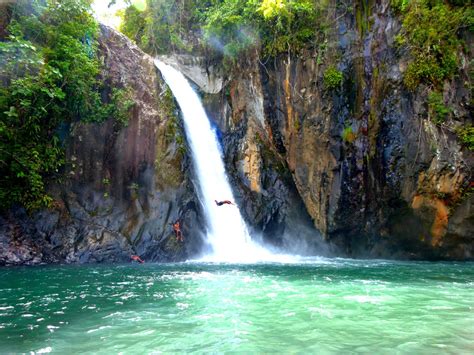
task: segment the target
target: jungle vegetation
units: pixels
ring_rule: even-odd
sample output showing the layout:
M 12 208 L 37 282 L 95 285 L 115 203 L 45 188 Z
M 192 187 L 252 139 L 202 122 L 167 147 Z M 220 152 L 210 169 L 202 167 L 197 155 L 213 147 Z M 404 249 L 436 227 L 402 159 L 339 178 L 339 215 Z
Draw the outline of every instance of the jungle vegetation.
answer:
M 59 132 L 74 121 L 100 122 L 114 115 L 123 125 L 127 118 L 122 90 L 114 90 L 105 104 L 101 96 L 100 64 L 97 55 L 97 45 L 98 25 L 91 14 L 89 0 L 19 0 L 7 8 L 10 19 L 5 38 L 0 41 L 0 209 L 7 209 L 16 203 L 30 210 L 51 205 L 53 199 L 45 192 L 48 181 L 60 176 L 60 170 L 65 162 L 63 144 Z
M 122 31 L 146 51 L 152 54 L 175 52 L 194 52 L 198 50 L 212 50 L 223 56 L 225 63 L 234 62 L 249 49 L 257 48 L 263 58 L 277 56 L 284 53 L 297 53 L 303 49 L 317 49 L 317 64 L 322 64 L 329 45 L 330 30 L 335 25 L 334 16 L 354 16 L 362 36 L 370 26 L 370 1 L 357 1 L 353 3 L 337 3 L 334 10 L 334 3 L 325 0 L 147 0 L 146 10 L 140 11 L 131 4 L 123 14 Z M 402 53 L 410 58 L 404 77 L 404 85 L 413 92 L 422 86 L 428 87 L 426 105 L 429 116 L 435 124 L 442 125 L 452 111 L 444 101 L 441 91 L 444 82 L 452 80 L 457 74 L 462 60 L 460 53 L 469 51 L 464 40 L 466 32 L 473 32 L 474 11 L 470 0 L 391 0 L 392 11 L 400 20 L 401 30 L 396 38 L 398 46 L 408 51 Z M 344 76 L 333 63 L 327 63 L 322 80 L 329 91 L 341 85 Z M 463 129 L 459 135 L 461 143 L 474 140 L 469 134 L 473 130 Z
M 0 209 L 7 209 L 16 204 L 31 210 L 51 204 L 52 198 L 45 192 L 48 181 L 61 176 L 61 167 L 65 165 L 62 131 L 76 121 L 101 122 L 112 117 L 124 125 L 127 119 L 127 106 L 121 90 L 109 90 L 110 94 L 104 95 L 100 61 L 97 52 L 98 25 L 91 13 L 91 0 L 19 0 L 10 4 L 2 16 L 8 16 L 8 27 L 0 32 Z M 324 56 L 336 16 L 356 16 L 351 3 L 331 3 L 327 0 L 146 0 L 146 7 L 140 9 L 131 3 L 122 13 L 123 21 L 120 30 L 151 55 L 173 52 L 193 53 L 197 50 L 219 56 L 232 65 L 248 50 L 258 50 L 264 59 L 281 55 L 296 55 L 307 48 L 318 51 L 317 62 L 325 65 L 322 79 L 326 90 L 340 88 L 345 78 L 335 62 L 324 63 Z M 392 0 L 392 11 L 400 20 L 401 30 L 397 38 L 398 45 L 408 53 L 409 62 L 404 79 L 405 87 L 415 92 L 421 85 L 428 88 L 426 105 L 433 122 L 441 126 L 453 112 L 444 101 L 442 93 L 443 83 L 456 77 L 462 58 L 461 53 L 468 51 L 464 40 L 465 34 L 473 29 L 474 17 L 470 0 Z M 457 129 L 460 142 L 472 150 L 473 130 L 471 125 Z
M 300 50 L 316 40 L 318 36 L 326 30 L 323 13 L 327 7 L 326 0 L 317 1 L 311 0 L 209 0 L 205 1 L 195 0 L 148 0 L 145 11 L 140 11 L 132 4 L 123 13 L 122 31 L 137 42 L 144 50 L 152 54 L 166 53 L 172 50 L 190 51 L 197 46 L 204 46 L 219 51 L 226 59 L 235 60 L 241 52 L 253 47 L 261 47 L 265 55 L 275 55 L 283 52 Z

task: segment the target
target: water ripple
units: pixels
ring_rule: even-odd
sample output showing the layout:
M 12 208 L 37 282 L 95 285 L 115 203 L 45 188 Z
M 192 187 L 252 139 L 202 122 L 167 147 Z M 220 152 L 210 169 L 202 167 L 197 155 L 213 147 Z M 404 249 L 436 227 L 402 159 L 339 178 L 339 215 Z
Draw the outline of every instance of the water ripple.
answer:
M 472 290 L 474 283 L 474 263 L 400 263 L 384 261 L 355 261 L 339 259 L 299 264 L 251 264 L 243 265 L 186 263 L 182 264 L 130 266 L 102 266 L 23 268 L 0 270 L 0 328 L 1 332 L 0 353 L 52 352 L 93 353 L 143 352 L 148 353 L 204 352 L 219 353 L 227 352 L 262 353 L 271 352 L 308 353 L 361 352 L 392 353 L 433 353 L 439 351 L 450 353 L 468 353 L 474 346 L 474 296 Z

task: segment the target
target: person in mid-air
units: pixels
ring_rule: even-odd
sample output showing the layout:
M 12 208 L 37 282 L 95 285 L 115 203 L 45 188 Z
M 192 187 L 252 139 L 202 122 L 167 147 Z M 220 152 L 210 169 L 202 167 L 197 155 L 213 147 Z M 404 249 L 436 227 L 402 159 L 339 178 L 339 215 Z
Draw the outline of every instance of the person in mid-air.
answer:
M 144 261 L 137 255 L 131 255 L 131 259 L 140 263 L 144 263 Z
M 228 200 L 220 201 L 215 200 L 215 202 L 217 206 L 221 206 L 225 204 L 234 205 L 235 205 L 234 203 Z
M 176 237 L 176 239 L 179 243 L 179 241 L 184 242 L 184 240 L 180 227 L 180 223 L 178 219 L 173 225 L 173 229 L 175 233 Z

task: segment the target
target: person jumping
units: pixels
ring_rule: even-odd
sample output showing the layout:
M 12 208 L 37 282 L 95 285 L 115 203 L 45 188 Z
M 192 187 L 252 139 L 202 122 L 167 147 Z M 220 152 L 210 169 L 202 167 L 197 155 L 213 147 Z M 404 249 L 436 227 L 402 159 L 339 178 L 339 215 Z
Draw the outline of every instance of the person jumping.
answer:
M 235 205 L 234 203 L 228 200 L 220 201 L 215 200 L 215 202 L 217 206 L 221 206 L 225 204 L 234 205 Z
M 178 219 L 173 225 L 173 229 L 175 233 L 177 242 L 184 242 L 184 240 L 180 227 L 180 223 Z
M 144 261 L 137 255 L 131 255 L 131 259 L 140 263 L 144 263 Z

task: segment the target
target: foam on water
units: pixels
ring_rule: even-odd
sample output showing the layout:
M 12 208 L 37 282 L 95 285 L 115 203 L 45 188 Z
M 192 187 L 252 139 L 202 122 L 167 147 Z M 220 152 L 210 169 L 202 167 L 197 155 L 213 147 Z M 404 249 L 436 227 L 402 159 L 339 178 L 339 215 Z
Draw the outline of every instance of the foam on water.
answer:
M 236 353 L 315 353 L 319 354 L 372 353 L 432 354 L 437 353 L 470 354 L 474 346 L 473 331 L 474 320 L 473 263 L 438 263 L 378 261 L 338 259 L 322 259 L 318 262 L 286 265 L 280 263 L 236 264 L 197 263 L 64 266 L 47 266 L 39 268 L 0 268 L 0 306 L 4 309 L 0 314 L 0 353 L 52 352 L 57 353 Z

